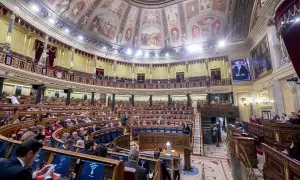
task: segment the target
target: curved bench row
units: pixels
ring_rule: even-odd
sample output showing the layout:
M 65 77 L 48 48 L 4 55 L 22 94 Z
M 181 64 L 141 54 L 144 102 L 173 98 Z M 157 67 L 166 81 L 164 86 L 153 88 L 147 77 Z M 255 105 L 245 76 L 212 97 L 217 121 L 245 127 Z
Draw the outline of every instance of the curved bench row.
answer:
M 158 126 L 150 127 L 136 126 L 132 126 L 132 132 L 134 137 L 138 136 L 141 133 L 167 133 L 180 134 L 184 134 L 182 127 L 176 126 L 170 126 L 162 127 Z M 189 133 L 191 136 L 192 132 L 192 131 L 190 131 Z
M 90 167 L 95 168 L 92 175 L 96 177 L 96 179 L 105 179 L 124 180 L 124 162 L 116 160 L 110 158 L 106 158 L 89 155 L 57 149 L 58 148 L 47 147 L 43 147 L 39 154 L 38 158 L 34 162 L 32 166 L 33 170 L 39 169 L 45 164 L 56 164 L 55 171 L 56 173 L 60 174 L 64 177 L 73 178 L 84 179 L 91 174 Z M 16 150 L 20 143 L 21 142 L 12 140 L 0 135 L 0 142 L 1 158 L 9 158 L 14 156 Z

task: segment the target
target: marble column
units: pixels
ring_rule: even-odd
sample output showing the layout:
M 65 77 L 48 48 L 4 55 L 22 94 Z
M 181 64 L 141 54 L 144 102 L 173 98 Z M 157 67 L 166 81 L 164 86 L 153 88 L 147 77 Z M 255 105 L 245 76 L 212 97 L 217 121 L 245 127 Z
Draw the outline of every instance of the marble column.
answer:
M 97 61 L 97 56 L 94 56 L 93 63 L 93 68 L 92 71 L 94 80 L 95 79 L 97 78 L 96 75 Z
M 74 91 L 71 89 L 65 89 L 64 92 L 67 93 L 66 104 L 66 106 L 69 106 L 71 103 L 71 93 Z
M 188 82 L 189 77 L 189 73 L 190 65 L 187 61 L 186 63 L 186 77 L 185 78 Z
M 170 84 L 170 77 L 171 69 L 170 64 L 167 65 L 168 69 L 168 84 Z
M 277 35 L 277 31 L 275 25 L 273 24 L 269 24 L 267 30 L 267 34 L 269 45 L 270 52 L 272 63 L 273 70 L 274 69 L 276 69 L 280 67 L 281 58 L 280 47 L 280 41 Z
M 236 106 L 238 106 L 238 99 L 237 92 L 233 92 L 233 104 Z
M 150 83 L 152 83 L 153 75 L 153 65 L 151 63 L 149 69 L 150 78 L 148 79 L 150 79 Z
M 149 103 L 151 107 L 152 105 L 152 101 L 153 103 L 152 97 L 154 96 L 150 95 L 149 99 Z
M 299 104 L 297 90 L 297 86 L 298 86 L 295 82 L 291 90 L 293 102 L 292 101 L 294 109 L 296 113 L 297 113 L 297 112 L 299 109 Z
M 71 57 L 70 70 L 72 71 L 74 66 L 75 54 L 75 48 L 72 48 L 71 52 L 72 51 Z
M 95 92 L 92 92 L 91 99 L 91 105 L 94 106 L 95 106 Z
M 114 61 L 113 64 L 113 74 L 115 80 L 117 76 L 116 68 L 117 62 L 118 61 Z
M 112 94 L 112 110 L 114 113 L 115 107 L 115 94 Z
M 10 53 L 10 48 L 11 44 L 12 34 L 14 26 L 15 18 L 15 14 L 13 13 L 12 15 L 11 13 L 10 20 L 7 33 L 5 44 L 5 47 L 4 48 L 7 53 Z
M 4 82 L 5 78 L 0 77 L 0 99 L 1 99 L 3 91 Z
M 275 109 L 275 113 L 279 115 L 280 115 L 285 112 L 284 107 L 283 101 L 282 94 L 280 86 L 280 84 L 279 80 L 275 80 L 273 84 L 273 93 Z
M 190 107 L 191 103 L 191 100 L 189 92 L 187 95 L 186 93 L 187 101 L 187 107 Z
M 134 80 L 135 76 L 134 74 L 135 72 L 134 68 L 135 70 L 135 64 L 132 64 L 131 69 L 131 74 L 132 72 L 131 76 L 132 80 L 132 84 L 134 84 Z
M 131 98 L 131 105 L 134 106 L 134 95 L 132 95 Z

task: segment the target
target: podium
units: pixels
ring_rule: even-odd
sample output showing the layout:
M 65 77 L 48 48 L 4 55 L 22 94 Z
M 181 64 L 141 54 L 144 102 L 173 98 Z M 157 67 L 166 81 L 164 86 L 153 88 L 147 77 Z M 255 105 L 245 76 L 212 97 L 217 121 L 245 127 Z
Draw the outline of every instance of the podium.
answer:
M 190 171 L 192 169 L 191 164 L 191 152 L 190 148 L 184 148 L 184 162 L 185 162 L 184 166 L 184 170 L 186 171 Z

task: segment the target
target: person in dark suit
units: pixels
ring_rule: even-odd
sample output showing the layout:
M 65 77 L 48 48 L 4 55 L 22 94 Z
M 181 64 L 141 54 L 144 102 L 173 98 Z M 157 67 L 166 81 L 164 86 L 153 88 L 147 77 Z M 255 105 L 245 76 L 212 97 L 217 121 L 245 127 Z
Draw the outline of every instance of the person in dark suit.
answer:
M 93 155 L 94 147 L 94 142 L 91 140 L 89 140 L 85 142 L 85 146 L 84 149 L 80 149 L 79 152 L 80 153 L 86 154 Z
M 132 168 L 136 170 L 135 174 L 136 176 L 136 180 L 146 180 L 147 178 L 147 176 L 146 169 L 138 165 L 139 157 L 139 152 L 138 150 L 134 148 L 135 149 L 131 149 L 128 157 L 128 161 L 126 162 L 125 163 L 125 167 L 127 167 Z
M 18 147 L 14 158 L 7 160 L 1 160 L 0 163 L 0 179 L 7 180 L 31 180 L 41 175 L 44 175 L 48 170 L 50 166 L 49 165 L 44 167 L 40 170 L 32 173 L 30 166 L 31 166 L 33 161 L 40 150 L 43 146 L 43 144 L 35 140 L 30 140 L 25 142 Z M 45 179 L 52 179 L 51 176 L 49 177 L 45 177 Z
M 127 116 L 127 114 L 123 114 L 121 118 L 121 122 L 122 126 L 126 126 Z

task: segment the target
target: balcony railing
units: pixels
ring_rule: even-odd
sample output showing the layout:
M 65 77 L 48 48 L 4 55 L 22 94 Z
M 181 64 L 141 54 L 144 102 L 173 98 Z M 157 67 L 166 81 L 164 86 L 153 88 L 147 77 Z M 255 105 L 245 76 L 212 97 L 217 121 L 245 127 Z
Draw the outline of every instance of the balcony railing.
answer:
M 231 79 L 215 80 L 209 80 L 209 77 L 199 77 L 199 80 L 195 80 L 194 76 L 192 81 L 174 82 L 172 79 L 172 82 L 166 83 L 168 80 L 164 81 L 164 80 L 152 82 L 142 83 L 137 83 L 136 81 L 132 82 L 132 80 L 126 81 L 128 82 L 123 82 L 115 80 L 102 80 L 97 78 L 93 78 L 92 74 L 77 72 L 76 71 L 72 72 L 66 69 L 52 67 L 48 67 L 44 68 L 33 62 L 24 56 L 24 58 L 17 56 L 13 56 L 7 57 L 4 52 L 0 52 L 0 63 L 20 69 L 26 71 L 41 75 L 73 82 L 92 85 L 110 87 L 118 88 L 137 89 L 167 89 L 190 88 L 196 88 L 214 86 L 227 86 L 231 85 Z

